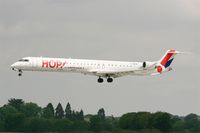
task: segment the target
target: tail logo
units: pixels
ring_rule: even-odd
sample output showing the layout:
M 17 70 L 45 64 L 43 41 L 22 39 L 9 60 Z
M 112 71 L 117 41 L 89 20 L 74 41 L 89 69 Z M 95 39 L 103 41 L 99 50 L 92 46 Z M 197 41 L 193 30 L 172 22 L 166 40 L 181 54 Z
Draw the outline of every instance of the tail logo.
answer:
M 163 69 L 161 68 L 163 67 L 159 66 L 157 68 L 157 72 L 160 73 L 161 73 Z
M 174 50 L 169 50 L 163 58 L 160 63 L 160 64 L 166 68 L 170 66 L 172 62 L 173 61 L 176 54 L 176 51 Z

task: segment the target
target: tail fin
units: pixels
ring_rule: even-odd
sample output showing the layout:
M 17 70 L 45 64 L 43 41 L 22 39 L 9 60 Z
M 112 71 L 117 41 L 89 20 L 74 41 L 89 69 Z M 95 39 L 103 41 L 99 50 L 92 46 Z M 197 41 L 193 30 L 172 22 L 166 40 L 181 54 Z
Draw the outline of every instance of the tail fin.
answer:
M 176 55 L 180 53 L 179 51 L 173 50 L 168 50 L 164 56 L 163 56 L 159 62 L 160 64 L 166 68 L 168 68 L 170 66 L 174 59 Z

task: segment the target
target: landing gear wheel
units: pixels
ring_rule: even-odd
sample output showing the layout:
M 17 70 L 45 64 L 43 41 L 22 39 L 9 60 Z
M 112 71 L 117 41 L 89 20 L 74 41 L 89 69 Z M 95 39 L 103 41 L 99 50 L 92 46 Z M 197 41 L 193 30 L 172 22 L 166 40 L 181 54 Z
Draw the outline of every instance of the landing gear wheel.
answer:
M 99 83 L 103 83 L 103 78 L 99 77 L 98 82 Z
M 114 82 L 113 81 L 113 79 L 109 77 L 108 79 L 107 77 L 107 82 L 110 83 Z
M 19 70 L 19 72 L 18 76 L 22 76 L 22 70 Z

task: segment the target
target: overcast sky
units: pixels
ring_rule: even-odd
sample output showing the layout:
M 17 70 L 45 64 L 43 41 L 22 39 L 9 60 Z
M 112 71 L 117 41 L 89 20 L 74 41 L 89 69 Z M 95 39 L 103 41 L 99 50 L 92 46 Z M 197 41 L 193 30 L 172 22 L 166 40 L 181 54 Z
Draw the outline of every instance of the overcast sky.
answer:
M 163 1 L 159 0 L 14 0 L 0 0 L 0 101 L 0 106 L 6 104 L 8 99 L 13 98 L 19 98 L 23 99 L 27 102 L 34 102 L 44 107 L 51 101 L 55 107 L 60 101 L 65 109 L 66 102 L 70 102 L 73 109 L 78 110 L 83 109 L 86 115 L 87 113 L 95 114 L 102 106 L 105 110 L 107 115 L 112 115 L 119 116 L 127 112 L 148 111 L 152 112 L 163 111 L 178 115 L 185 115 L 191 113 L 195 113 L 200 115 L 200 75 L 200 0 L 167 0 Z M 89 76 L 78 74 L 65 73 L 25 72 L 22 77 L 18 77 L 16 72 L 10 70 L 10 65 L 22 57 L 31 56 L 40 56 L 72 58 L 95 59 L 130 61 L 152 61 L 160 59 L 167 49 L 174 49 L 189 52 L 192 54 L 179 55 L 173 63 L 174 71 L 169 73 L 158 76 L 137 77 L 129 76 L 115 79 L 113 84 L 104 83 L 102 84 L 97 84 L 97 77 Z

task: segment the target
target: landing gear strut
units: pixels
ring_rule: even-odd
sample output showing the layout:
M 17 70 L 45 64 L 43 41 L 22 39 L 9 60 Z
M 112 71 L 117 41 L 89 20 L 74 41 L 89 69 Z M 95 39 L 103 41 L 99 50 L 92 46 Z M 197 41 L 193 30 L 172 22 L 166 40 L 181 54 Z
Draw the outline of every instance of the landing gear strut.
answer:
M 103 83 L 103 78 L 99 77 L 98 79 L 98 83 Z

